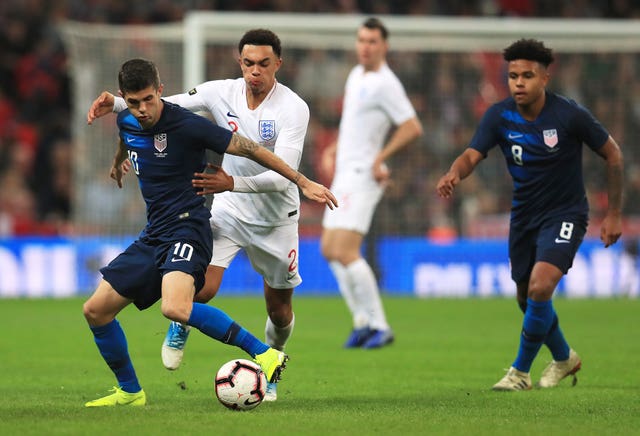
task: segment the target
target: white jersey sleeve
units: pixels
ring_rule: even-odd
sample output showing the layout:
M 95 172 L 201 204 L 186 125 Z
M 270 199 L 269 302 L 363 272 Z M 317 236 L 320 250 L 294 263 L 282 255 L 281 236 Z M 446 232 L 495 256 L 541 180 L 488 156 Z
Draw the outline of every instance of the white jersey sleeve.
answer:
M 209 106 L 206 101 L 206 96 L 201 92 L 196 92 L 196 87 L 186 93 L 178 94 L 162 98 L 165 100 L 183 107 L 194 112 L 210 111 Z M 198 86 L 201 88 L 206 87 L 206 84 L 203 84 Z
M 393 125 L 397 126 L 416 116 L 416 113 L 410 101 L 402 84 L 395 74 L 391 73 L 386 82 L 386 85 L 380 89 L 380 106 L 391 120 Z
M 286 190 L 291 182 L 276 172 L 270 170 L 252 177 L 233 176 L 234 182 L 234 187 L 233 192 L 250 192 L 257 193 L 282 191 Z M 276 147 L 278 156 L 284 160 L 292 168 L 297 169 L 301 158 L 301 151 L 297 149 L 284 147 Z
M 167 97 L 163 97 L 163 100 L 179 105 L 194 112 L 205 111 L 209 110 L 208 105 L 204 102 L 202 94 L 196 93 L 192 90 L 187 93 L 173 95 Z M 127 108 L 126 104 L 123 98 L 119 96 L 115 96 L 114 103 L 113 112 L 118 113 Z
M 125 102 L 123 98 L 119 96 L 114 96 L 114 105 L 112 109 L 113 113 L 118 113 L 126 109 L 127 107 Z

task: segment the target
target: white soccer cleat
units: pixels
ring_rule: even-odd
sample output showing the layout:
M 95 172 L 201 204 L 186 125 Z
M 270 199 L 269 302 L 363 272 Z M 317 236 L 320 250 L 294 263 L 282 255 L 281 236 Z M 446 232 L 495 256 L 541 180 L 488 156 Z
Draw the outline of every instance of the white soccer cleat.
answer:
M 532 387 L 531 379 L 529 373 L 522 372 L 513 367 L 510 367 L 507 373 L 500 381 L 493 385 L 492 390 L 497 391 L 515 391 L 530 390 Z
M 272 383 L 268 382 L 267 384 L 264 400 L 262 401 L 273 402 L 277 400 L 277 383 Z
M 544 370 L 538 383 L 537 386 L 541 388 L 548 388 L 557 386 L 561 380 L 568 376 L 573 376 L 572 387 L 577 383 L 577 378 L 575 374 L 581 369 L 581 360 L 577 353 L 572 349 L 570 349 L 569 358 L 563 361 L 558 361 L 552 360 Z
M 185 344 L 189 334 L 190 327 L 177 322 L 171 322 L 162 346 L 161 355 L 163 364 L 166 369 L 173 370 L 179 368 L 183 358 Z

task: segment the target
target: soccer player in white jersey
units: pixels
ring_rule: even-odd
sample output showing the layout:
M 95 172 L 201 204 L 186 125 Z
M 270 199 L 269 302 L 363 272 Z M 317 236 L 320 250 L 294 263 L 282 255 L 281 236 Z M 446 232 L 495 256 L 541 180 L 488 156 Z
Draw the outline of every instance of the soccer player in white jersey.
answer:
M 225 191 L 215 195 L 211 209 L 212 217 L 210 222 L 214 233 L 213 255 L 206 273 L 206 283 L 196 297 L 196 302 L 205 303 L 215 296 L 220 286 L 224 272 L 241 248 L 245 250 L 255 270 L 263 276 L 267 315 L 265 331 L 266 343 L 279 350 L 283 350 L 293 330 L 295 318 L 292 306 L 293 289 L 302 282 L 298 270 L 298 223 L 300 202 L 298 188 L 287 179 L 247 159 L 230 156 L 224 158 L 221 168 L 195 184 L 203 189 L 202 194 Z M 257 142 L 273 152 L 295 169 L 299 167 L 309 118 L 309 107 L 297 94 L 276 80 L 275 75 L 282 63 L 280 41 L 277 35 L 266 29 L 256 29 L 246 32 L 239 43 L 239 64 L 244 77 L 231 80 L 215 80 L 204 83 L 183 94 L 167 97 L 166 100 L 191 110 L 210 112 L 216 123 Z M 162 348 L 163 364 L 169 369 L 177 369 L 181 362 L 189 328 L 176 322 L 171 324 Z M 117 112 L 125 108 L 123 101 L 104 92 L 94 103 L 88 113 L 88 122 L 113 110 Z M 269 385 L 265 400 L 275 401 L 276 397 L 276 383 Z
M 390 175 L 384 161 L 403 149 L 422 134 L 422 127 L 401 83 L 386 63 L 388 30 L 379 19 L 369 17 L 357 31 L 356 50 L 359 64 L 352 69 L 346 82 L 342 115 L 337 143 L 335 169 L 332 189 L 342 206 L 332 214 L 324 214 L 321 250 L 336 278 L 340 290 L 353 317 L 353 330 L 344 347 L 378 348 L 393 342 L 394 336 L 386 318 L 375 276 L 370 266 L 360 253 L 364 237 L 368 232 L 375 209 L 382 196 Z M 393 124 L 396 128 L 385 144 L 385 141 Z

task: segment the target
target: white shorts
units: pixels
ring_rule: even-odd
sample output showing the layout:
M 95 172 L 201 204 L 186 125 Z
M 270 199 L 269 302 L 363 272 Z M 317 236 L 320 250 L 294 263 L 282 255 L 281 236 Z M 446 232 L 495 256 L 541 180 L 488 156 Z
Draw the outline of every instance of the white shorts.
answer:
M 299 285 L 302 281 L 298 271 L 299 251 L 298 222 L 294 222 L 272 227 L 249 224 L 239 220 L 225 212 L 214 208 L 210 222 L 213 233 L 213 254 L 210 264 L 216 266 L 227 268 L 240 250 L 244 249 L 253 267 L 264 279 L 269 286 L 275 289 L 290 289 Z
M 364 183 L 353 179 L 349 180 L 345 177 L 336 180 L 332 185 L 331 190 L 338 200 L 339 207 L 333 210 L 326 208 L 322 221 L 323 228 L 330 229 L 339 229 L 352 230 L 365 235 L 368 233 L 375 210 L 384 192 L 384 187 L 376 183 L 372 180 L 368 180 Z

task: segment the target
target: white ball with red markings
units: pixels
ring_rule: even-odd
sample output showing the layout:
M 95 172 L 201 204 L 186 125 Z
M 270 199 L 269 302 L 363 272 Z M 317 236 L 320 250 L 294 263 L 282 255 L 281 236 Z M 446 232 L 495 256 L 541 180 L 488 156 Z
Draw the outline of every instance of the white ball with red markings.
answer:
M 260 366 L 255 362 L 245 359 L 234 359 L 221 366 L 216 375 L 215 380 L 215 388 L 216 396 L 223 405 L 234 410 L 249 410 L 255 408 L 263 401 L 265 394 L 267 382 L 266 377 Z

